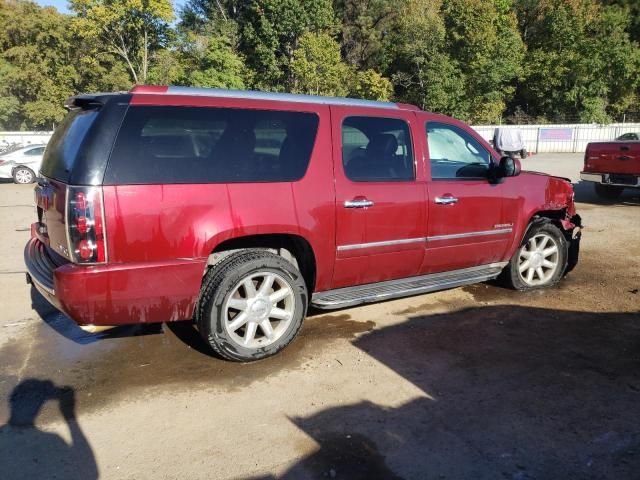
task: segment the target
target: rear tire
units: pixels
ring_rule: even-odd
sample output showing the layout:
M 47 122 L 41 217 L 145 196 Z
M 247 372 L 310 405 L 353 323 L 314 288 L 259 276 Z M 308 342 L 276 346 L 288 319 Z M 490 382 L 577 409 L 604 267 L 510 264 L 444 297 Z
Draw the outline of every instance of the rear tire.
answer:
M 274 355 L 291 343 L 301 328 L 308 304 L 308 294 L 304 279 L 296 267 L 282 257 L 264 251 L 246 250 L 228 256 L 205 275 L 195 319 L 201 334 L 215 352 L 225 359 L 242 362 L 254 361 Z
M 607 200 L 614 200 L 618 198 L 623 193 L 624 187 L 617 186 L 605 185 L 599 183 L 595 183 L 594 186 L 596 195 L 601 198 Z
M 531 226 L 522 243 L 501 274 L 500 279 L 506 286 L 518 290 L 530 290 L 550 287 L 556 284 L 562 277 L 567 267 L 568 257 L 568 243 L 560 229 L 550 222 L 540 222 Z
M 13 177 L 14 183 L 19 184 L 30 184 L 34 182 L 35 178 L 35 174 L 32 170 L 27 167 L 17 167 L 13 172 Z

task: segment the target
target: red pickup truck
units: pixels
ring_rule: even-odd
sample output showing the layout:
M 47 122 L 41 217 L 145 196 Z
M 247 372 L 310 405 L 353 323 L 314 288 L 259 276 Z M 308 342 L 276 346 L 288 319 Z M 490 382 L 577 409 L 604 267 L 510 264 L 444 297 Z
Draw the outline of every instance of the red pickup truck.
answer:
M 584 169 L 580 175 L 581 180 L 594 183 L 595 191 L 597 195 L 604 199 L 613 200 L 619 197 L 626 188 L 640 188 L 640 141 L 621 141 L 588 143 L 584 158 Z
M 574 206 L 572 185 L 565 179 L 534 173 L 521 173 L 519 160 L 500 156 L 468 126 L 452 118 L 423 111 L 411 105 L 351 99 L 193 88 L 140 86 L 127 93 L 81 95 L 68 100 L 69 113 L 56 130 L 47 147 L 36 193 L 37 219 L 25 251 L 28 278 L 49 301 L 81 325 L 115 325 L 140 322 L 195 321 L 205 340 L 224 358 L 245 361 L 266 357 L 287 346 L 298 333 L 309 306 L 331 309 L 445 289 L 499 277 L 513 288 L 524 290 L 552 286 L 577 263 L 580 221 Z

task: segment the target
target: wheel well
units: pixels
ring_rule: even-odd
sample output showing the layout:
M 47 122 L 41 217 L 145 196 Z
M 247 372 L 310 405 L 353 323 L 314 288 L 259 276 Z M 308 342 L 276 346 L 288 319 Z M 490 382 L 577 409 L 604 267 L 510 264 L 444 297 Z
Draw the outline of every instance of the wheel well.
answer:
M 532 226 L 537 223 L 550 222 L 560 229 L 567 238 L 570 238 L 570 232 L 567 232 L 562 224 L 561 220 L 566 217 L 566 210 L 549 210 L 547 211 L 542 211 L 536 212 L 530 220 L 527 228 L 523 237 L 524 238 L 531 227 Z
M 312 248 L 308 241 L 301 236 L 289 234 L 262 234 L 230 239 L 221 243 L 216 247 L 208 258 L 207 267 L 208 268 L 216 264 L 230 254 L 240 250 L 253 249 L 268 250 L 286 259 L 292 263 L 300 270 L 307 285 L 309 292 L 312 293 L 315 287 L 316 271 L 316 262 L 314 253 Z

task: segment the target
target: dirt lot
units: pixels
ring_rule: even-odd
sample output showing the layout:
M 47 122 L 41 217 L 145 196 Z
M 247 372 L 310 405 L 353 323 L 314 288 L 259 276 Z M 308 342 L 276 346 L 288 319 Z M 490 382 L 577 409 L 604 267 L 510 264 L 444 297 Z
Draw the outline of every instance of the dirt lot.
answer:
M 123 328 L 100 335 L 86 335 L 25 284 L 22 251 L 34 213 L 31 188 L 0 183 L 0 393 L 0 450 L 0 478 L 157 479 L 304 479 L 308 478 L 377 479 L 473 478 L 478 479 L 639 478 L 640 470 L 640 195 L 629 192 L 615 204 L 604 205 L 594 197 L 588 185 L 576 185 L 578 207 L 586 225 L 579 266 L 552 291 L 518 293 L 485 284 L 325 314 L 315 313 L 308 319 L 298 340 L 280 355 L 254 364 L 238 365 L 212 358 L 189 324 Z M 524 161 L 525 168 L 569 176 L 576 182 L 582 155 L 539 155 Z

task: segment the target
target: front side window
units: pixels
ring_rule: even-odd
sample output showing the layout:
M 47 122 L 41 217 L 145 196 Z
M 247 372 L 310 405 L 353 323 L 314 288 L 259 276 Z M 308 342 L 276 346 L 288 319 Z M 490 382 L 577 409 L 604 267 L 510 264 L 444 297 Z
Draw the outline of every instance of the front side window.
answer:
M 299 180 L 305 175 L 311 156 L 319 123 L 318 117 L 315 113 L 202 107 L 162 107 L 141 106 L 130 108 L 121 127 L 105 176 L 105 184 L 206 183 L 278 182 Z
M 342 157 L 345 174 L 350 180 L 358 182 L 393 181 L 406 181 L 415 179 L 414 163 L 409 126 L 405 121 L 399 119 L 375 117 L 349 117 L 344 120 L 342 127 Z
M 463 179 L 486 178 L 491 161 L 491 155 L 479 142 L 468 133 L 461 129 L 452 125 L 436 122 L 429 122 L 426 126 L 432 179 Z

